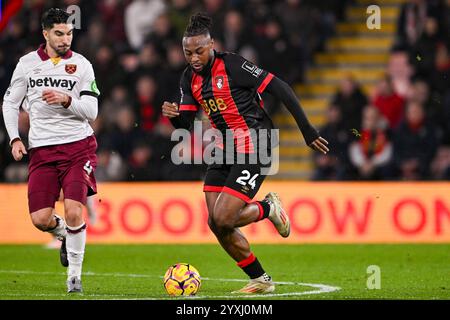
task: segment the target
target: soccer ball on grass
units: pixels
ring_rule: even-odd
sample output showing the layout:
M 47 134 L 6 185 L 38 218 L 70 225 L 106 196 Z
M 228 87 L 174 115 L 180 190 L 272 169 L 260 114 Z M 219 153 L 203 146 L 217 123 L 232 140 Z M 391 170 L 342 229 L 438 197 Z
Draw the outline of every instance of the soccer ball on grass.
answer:
M 188 296 L 195 295 L 198 291 L 201 285 L 201 280 L 200 275 L 196 268 L 189 264 L 185 263 L 178 263 L 169 267 L 164 276 L 164 287 L 167 293 L 172 296 Z

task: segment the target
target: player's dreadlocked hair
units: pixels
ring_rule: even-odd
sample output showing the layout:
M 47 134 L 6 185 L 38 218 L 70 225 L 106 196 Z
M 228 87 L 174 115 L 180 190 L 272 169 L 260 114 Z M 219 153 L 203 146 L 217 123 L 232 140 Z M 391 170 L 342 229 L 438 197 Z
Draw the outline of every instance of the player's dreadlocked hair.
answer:
M 191 16 L 190 19 L 189 23 L 185 31 L 184 36 L 185 37 L 189 37 L 206 34 L 210 34 L 211 29 L 212 25 L 212 20 L 210 17 L 203 13 L 198 13 Z
M 53 25 L 56 24 L 67 23 L 68 19 L 70 16 L 70 14 L 58 8 L 51 8 L 43 14 L 41 21 L 42 28 L 45 29 L 49 29 L 53 28 Z

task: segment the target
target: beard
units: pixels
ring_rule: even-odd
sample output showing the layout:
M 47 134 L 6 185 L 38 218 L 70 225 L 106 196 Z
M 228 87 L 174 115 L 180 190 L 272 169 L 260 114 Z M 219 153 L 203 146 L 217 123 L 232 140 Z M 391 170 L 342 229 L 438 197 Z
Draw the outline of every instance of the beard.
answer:
M 70 46 L 65 47 L 61 47 L 50 45 L 54 51 L 59 55 L 57 56 L 64 56 L 70 48 Z

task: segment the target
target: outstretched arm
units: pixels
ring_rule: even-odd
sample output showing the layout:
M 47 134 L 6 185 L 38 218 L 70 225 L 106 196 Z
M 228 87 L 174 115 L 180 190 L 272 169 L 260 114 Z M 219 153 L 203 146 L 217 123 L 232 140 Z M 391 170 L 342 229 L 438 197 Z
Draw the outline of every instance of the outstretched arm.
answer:
M 301 131 L 308 146 L 325 154 L 329 151 L 328 143 L 317 131 L 310 123 L 305 114 L 299 102 L 297 97 L 289 85 L 280 79 L 274 76 L 267 86 L 265 90 L 283 102 L 283 103 L 292 115 Z

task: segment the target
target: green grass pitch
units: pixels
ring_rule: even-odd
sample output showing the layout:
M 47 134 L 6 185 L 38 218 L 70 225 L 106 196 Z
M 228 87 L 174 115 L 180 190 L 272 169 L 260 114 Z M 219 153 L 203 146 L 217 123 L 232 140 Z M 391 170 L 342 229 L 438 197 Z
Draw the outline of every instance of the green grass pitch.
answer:
M 177 262 L 186 262 L 196 266 L 202 277 L 202 286 L 195 299 L 247 299 L 229 293 L 245 285 L 246 276 L 218 245 L 88 245 L 85 256 L 83 283 L 84 294 L 65 294 L 65 269 L 59 263 L 59 255 L 57 250 L 46 249 L 42 246 L 1 245 L 0 250 L 0 299 L 168 299 L 162 284 L 162 277 L 169 266 Z M 450 299 L 450 245 L 412 245 L 255 245 L 251 248 L 266 270 L 278 284 L 273 295 L 255 297 L 258 299 Z M 368 273 L 367 267 L 374 264 L 380 268 L 380 289 L 367 289 L 367 282 L 372 273 Z

